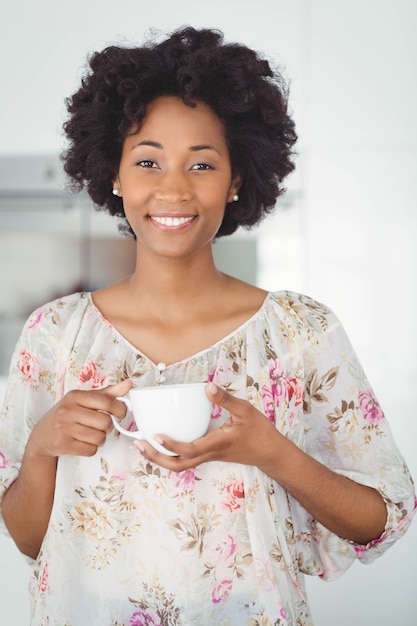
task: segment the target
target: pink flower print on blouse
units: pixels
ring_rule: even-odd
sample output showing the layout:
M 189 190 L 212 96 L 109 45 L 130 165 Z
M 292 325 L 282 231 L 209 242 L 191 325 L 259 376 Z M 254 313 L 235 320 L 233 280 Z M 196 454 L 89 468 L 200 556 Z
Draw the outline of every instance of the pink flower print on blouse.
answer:
M 129 621 L 130 626 L 161 626 L 162 624 L 161 619 L 157 613 L 158 612 L 148 608 L 142 611 L 137 611 L 131 616 L 130 623 Z
M 221 417 L 222 413 L 222 408 L 217 405 L 213 403 L 212 402 L 211 415 L 211 419 L 214 420 L 218 419 Z
M 81 371 L 79 378 L 80 382 L 84 384 L 90 381 L 91 385 L 91 389 L 98 389 L 102 387 L 105 380 L 105 376 L 100 376 L 96 363 L 93 361 L 87 361 L 84 365 Z
M 135 420 L 133 419 L 127 424 L 126 429 L 127 430 L 132 432 L 136 432 L 138 429 Z
M 179 490 L 186 491 L 192 489 L 195 483 L 195 469 L 190 469 L 181 472 L 177 472 L 171 471 L 169 473 L 170 478 L 173 482 L 176 488 L 181 489 Z
M 304 396 L 304 390 L 303 386 L 298 379 L 294 378 L 287 379 L 288 387 L 288 398 L 290 406 L 295 408 L 303 404 Z
M 303 406 L 304 396 L 304 388 L 302 384 L 298 379 L 294 378 L 290 378 L 287 382 L 288 382 L 288 405 L 290 410 L 289 413 L 289 427 L 292 428 L 298 412 L 298 407 Z
M 225 492 L 226 497 L 223 501 L 223 505 L 231 512 L 240 509 L 244 500 L 244 485 L 242 481 L 235 480 L 227 484 L 225 488 Z
M 258 558 L 254 558 L 254 564 L 256 571 L 257 580 L 259 587 L 265 591 L 270 592 L 276 586 L 276 582 L 273 573 L 270 562 L 257 557 Z
M 380 406 L 371 389 L 359 391 L 359 403 L 365 420 L 373 424 L 382 421 L 384 418 L 384 414 Z
M 273 382 L 271 386 L 263 385 L 262 390 L 262 397 L 264 409 L 264 413 L 270 422 L 274 423 L 275 419 L 275 408 L 277 404 L 277 386 Z
M 212 603 L 218 603 L 225 600 L 230 594 L 233 585 L 233 581 L 229 579 L 225 579 L 220 582 L 213 588 L 212 593 Z
M 206 551 L 211 563 L 217 566 L 223 563 L 227 563 L 236 551 L 237 545 L 235 537 L 229 533 L 223 534 L 216 533 L 206 547 Z
M 270 383 L 262 386 L 262 398 L 264 406 L 265 415 L 271 422 L 275 422 L 275 408 L 279 405 L 281 401 L 286 399 L 288 395 L 288 382 L 284 375 L 284 372 L 278 359 L 269 359 L 268 362 Z
M 287 379 L 278 359 L 269 359 L 268 363 L 269 367 L 269 373 L 270 383 L 262 386 L 262 398 L 266 417 L 273 423 L 275 422 L 275 409 L 284 402 L 288 402 L 289 408 L 293 410 L 302 404 L 304 395 L 303 385 L 295 378 Z
M 39 377 L 41 366 L 40 368 L 40 363 L 37 358 L 29 353 L 26 349 L 21 349 L 19 355 L 20 353 L 20 371 L 23 377 L 30 383 L 37 381 Z
M 0 453 L 0 469 L 5 469 L 9 464 L 5 456 L 1 451 Z
M 44 566 L 38 582 L 38 589 L 41 593 L 45 593 L 47 591 L 48 585 L 48 579 L 49 575 L 48 568 L 48 562 L 46 562 Z
M 32 329 L 38 325 L 41 322 L 43 315 L 41 310 L 37 315 L 30 318 L 28 325 L 28 329 Z
M 217 367 L 213 374 L 209 374 L 208 380 L 213 382 L 220 387 L 227 386 L 232 379 L 235 372 L 235 366 L 234 368 L 235 363 L 232 365 L 221 363 Z

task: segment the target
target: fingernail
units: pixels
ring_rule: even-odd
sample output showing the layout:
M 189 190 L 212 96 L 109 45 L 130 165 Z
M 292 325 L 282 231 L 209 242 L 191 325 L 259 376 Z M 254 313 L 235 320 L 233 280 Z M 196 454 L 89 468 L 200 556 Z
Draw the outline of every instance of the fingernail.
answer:
M 137 442 L 134 442 L 133 447 L 138 450 L 142 453 L 143 453 L 145 449 L 143 445 L 139 441 L 135 441 Z
M 216 395 L 218 391 L 218 388 L 211 380 L 208 384 L 208 388 L 211 394 Z

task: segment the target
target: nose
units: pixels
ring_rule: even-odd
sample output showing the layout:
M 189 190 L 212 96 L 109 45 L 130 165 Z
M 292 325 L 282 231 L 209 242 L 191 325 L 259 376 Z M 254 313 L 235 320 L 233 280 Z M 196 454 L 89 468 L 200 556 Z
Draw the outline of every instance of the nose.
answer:
M 192 196 L 192 191 L 189 182 L 184 174 L 179 172 L 173 172 L 169 173 L 167 172 L 158 178 L 158 185 L 155 194 L 156 199 L 171 204 L 190 200 Z

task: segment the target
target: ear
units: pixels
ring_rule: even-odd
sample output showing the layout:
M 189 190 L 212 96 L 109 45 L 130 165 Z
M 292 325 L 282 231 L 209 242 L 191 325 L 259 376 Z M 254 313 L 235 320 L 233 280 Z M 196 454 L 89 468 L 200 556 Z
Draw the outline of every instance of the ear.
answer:
M 118 177 L 113 181 L 112 188 L 112 192 L 115 196 L 120 197 L 122 197 L 120 182 Z
M 242 177 L 238 172 L 232 179 L 231 184 L 227 198 L 227 203 L 230 203 L 234 201 L 234 197 L 239 191 L 242 184 Z

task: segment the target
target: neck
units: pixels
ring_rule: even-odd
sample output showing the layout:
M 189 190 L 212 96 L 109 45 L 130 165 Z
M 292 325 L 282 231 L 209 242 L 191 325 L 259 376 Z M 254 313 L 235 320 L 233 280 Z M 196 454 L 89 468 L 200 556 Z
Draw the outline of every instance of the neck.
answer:
M 187 306 L 187 310 L 211 301 L 215 294 L 225 287 L 229 278 L 216 268 L 210 245 L 205 254 L 200 254 L 194 258 L 181 258 L 163 257 L 151 258 L 139 252 L 135 271 L 129 282 L 130 291 L 133 298 L 148 306 L 154 306 L 156 310 L 161 309 L 161 302 L 164 302 L 164 308 L 170 310 L 170 315 L 174 314 L 176 307 L 184 316 L 184 302 Z

